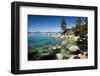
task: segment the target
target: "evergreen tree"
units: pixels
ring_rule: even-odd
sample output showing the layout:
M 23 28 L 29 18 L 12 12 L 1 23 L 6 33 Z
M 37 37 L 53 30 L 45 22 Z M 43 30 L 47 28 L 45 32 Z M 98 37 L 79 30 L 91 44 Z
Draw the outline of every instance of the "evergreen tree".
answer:
M 79 16 L 76 20 L 76 28 L 79 29 L 81 25 L 81 21 L 82 22 L 80 17 Z
M 81 27 L 82 21 L 80 17 L 77 17 L 76 20 L 76 24 L 75 28 L 71 29 L 74 31 L 74 35 L 77 36 L 79 36 L 81 29 L 82 25 Z
M 84 21 L 86 26 L 87 24 L 88 26 L 88 19 L 86 17 Z
M 64 17 L 61 22 L 61 30 L 63 30 L 63 32 L 66 31 L 66 25 L 67 25 Z

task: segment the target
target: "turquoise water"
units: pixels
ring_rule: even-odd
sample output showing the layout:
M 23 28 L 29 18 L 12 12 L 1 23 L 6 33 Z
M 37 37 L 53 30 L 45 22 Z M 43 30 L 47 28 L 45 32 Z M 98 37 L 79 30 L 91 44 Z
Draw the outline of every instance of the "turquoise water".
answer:
M 45 33 L 35 33 L 31 32 L 33 33 L 28 33 L 28 47 L 30 48 L 34 48 L 38 50 L 39 51 L 43 51 L 40 49 L 44 49 L 43 48 L 48 46 L 49 47 L 53 47 L 53 45 L 56 45 L 61 42 L 61 39 L 60 38 L 56 38 L 50 37 Z

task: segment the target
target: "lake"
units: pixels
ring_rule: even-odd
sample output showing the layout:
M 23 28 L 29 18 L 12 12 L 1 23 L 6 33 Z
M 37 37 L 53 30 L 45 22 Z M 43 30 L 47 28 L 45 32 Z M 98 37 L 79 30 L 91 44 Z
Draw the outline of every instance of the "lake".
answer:
M 36 49 L 40 52 L 42 52 L 44 47 L 52 48 L 52 47 L 57 45 L 58 44 L 62 41 L 60 38 L 51 37 L 47 35 L 47 33 L 33 32 L 29 32 L 28 35 L 28 48 L 29 48 L 33 49 L 31 48 Z M 49 32 L 51 34 L 55 32 Z M 31 49 L 31 51 L 32 51 L 32 50 Z

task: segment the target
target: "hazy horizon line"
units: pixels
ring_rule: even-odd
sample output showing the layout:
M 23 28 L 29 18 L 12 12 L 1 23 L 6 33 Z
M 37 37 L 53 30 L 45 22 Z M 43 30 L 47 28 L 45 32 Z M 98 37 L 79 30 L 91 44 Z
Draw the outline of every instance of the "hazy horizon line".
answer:
M 35 31 L 37 32 L 41 32 L 42 33 L 41 31 Z M 46 33 L 46 32 L 42 32 L 44 33 Z M 51 30 L 51 32 L 52 32 L 52 31 Z

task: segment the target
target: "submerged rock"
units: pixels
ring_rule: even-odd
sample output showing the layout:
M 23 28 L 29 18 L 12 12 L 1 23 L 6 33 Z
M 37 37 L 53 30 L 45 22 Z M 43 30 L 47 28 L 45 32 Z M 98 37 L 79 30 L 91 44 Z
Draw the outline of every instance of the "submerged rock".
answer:
M 49 49 L 49 47 L 43 47 L 43 50 L 45 50 Z
M 54 50 L 57 48 L 55 47 L 51 48 Z
M 57 49 L 61 49 L 60 45 L 59 47 L 58 45 Z
M 64 45 L 68 42 L 66 41 L 62 41 L 61 44 Z

